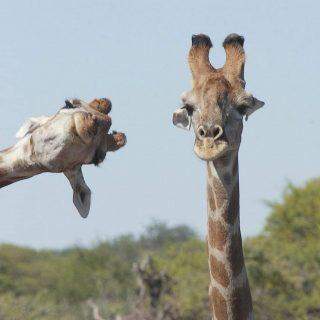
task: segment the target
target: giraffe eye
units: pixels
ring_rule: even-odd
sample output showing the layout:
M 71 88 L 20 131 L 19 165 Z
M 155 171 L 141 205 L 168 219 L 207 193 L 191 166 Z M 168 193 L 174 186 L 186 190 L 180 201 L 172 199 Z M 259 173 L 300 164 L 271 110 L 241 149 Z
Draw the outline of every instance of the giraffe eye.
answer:
M 187 112 L 189 117 L 191 117 L 193 113 L 195 108 L 194 107 L 194 106 L 187 104 L 182 108 L 185 108 Z

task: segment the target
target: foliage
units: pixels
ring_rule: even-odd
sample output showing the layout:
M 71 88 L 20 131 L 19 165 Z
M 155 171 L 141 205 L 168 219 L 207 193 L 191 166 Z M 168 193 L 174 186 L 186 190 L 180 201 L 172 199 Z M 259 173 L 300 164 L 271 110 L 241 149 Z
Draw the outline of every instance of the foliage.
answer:
M 115 239 L 102 242 L 90 248 L 70 248 L 62 251 L 44 250 L 36 250 L 6 244 L 0 245 L 0 320 L 49 320 L 53 319 L 70 320 L 93 319 L 91 310 L 86 302 L 90 299 L 96 303 L 105 319 L 115 319 L 116 315 L 129 313 L 137 303 L 138 284 L 132 268 L 133 263 L 141 260 L 147 253 L 152 255 L 158 269 L 166 272 L 173 280 L 171 291 L 163 299 L 178 309 L 183 320 L 210 320 L 207 295 L 208 287 L 207 259 L 204 242 L 187 226 L 169 227 L 164 223 L 155 222 L 138 238 L 128 235 L 121 236 Z M 301 188 L 289 184 L 281 201 L 269 204 L 271 211 L 262 234 L 245 240 L 244 246 L 246 261 L 254 302 L 255 318 L 259 320 L 299 320 L 320 320 L 320 179 L 314 179 Z
M 320 319 L 320 195 L 320 178 L 309 181 L 304 187 L 296 187 L 291 184 L 286 189 L 282 201 L 270 204 L 271 211 L 262 236 L 246 240 L 247 263 L 255 301 L 256 313 L 259 319 Z

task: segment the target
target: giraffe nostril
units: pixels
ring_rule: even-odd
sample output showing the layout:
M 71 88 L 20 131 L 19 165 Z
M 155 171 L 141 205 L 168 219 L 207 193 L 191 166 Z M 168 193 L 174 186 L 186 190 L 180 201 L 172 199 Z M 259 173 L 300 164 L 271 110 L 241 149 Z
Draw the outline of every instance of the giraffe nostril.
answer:
M 222 135 L 223 131 L 222 127 L 218 125 L 215 125 L 213 129 L 213 136 L 214 140 L 217 140 Z
M 206 134 L 206 131 L 205 130 L 201 125 L 198 129 L 198 135 L 202 138 L 204 138 Z
M 220 132 L 219 128 L 215 128 L 213 132 L 213 135 L 214 137 L 217 136 Z

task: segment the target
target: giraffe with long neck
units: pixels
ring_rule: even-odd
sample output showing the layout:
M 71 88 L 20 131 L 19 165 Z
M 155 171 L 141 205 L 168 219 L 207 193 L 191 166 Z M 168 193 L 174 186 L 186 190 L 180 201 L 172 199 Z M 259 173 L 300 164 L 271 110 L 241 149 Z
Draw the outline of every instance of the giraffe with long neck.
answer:
M 226 52 L 226 62 L 222 68 L 217 69 L 212 66 L 209 60 L 209 52 L 212 45 L 210 38 L 206 35 L 200 34 L 192 37 L 192 44 L 189 54 L 189 65 L 192 73 L 193 87 L 191 91 L 183 93 L 181 98 L 183 106 L 173 114 L 173 122 L 177 127 L 188 129 L 192 126 L 195 133 L 194 151 L 199 158 L 206 161 L 207 169 L 207 209 L 208 213 L 207 228 L 207 246 L 210 276 L 209 295 L 212 316 L 213 320 L 253 320 L 252 300 L 244 260 L 240 227 L 239 204 L 239 187 L 238 154 L 243 126 L 243 117 L 247 118 L 256 110 L 262 107 L 264 103 L 245 91 L 244 71 L 245 55 L 243 46 L 244 38 L 236 34 L 229 35 L 224 41 L 223 45 Z

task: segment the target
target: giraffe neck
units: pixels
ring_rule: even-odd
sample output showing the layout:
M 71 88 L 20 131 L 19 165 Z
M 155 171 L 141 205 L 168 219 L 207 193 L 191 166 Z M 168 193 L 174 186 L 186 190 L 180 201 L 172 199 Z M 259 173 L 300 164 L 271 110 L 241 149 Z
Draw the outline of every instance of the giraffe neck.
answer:
M 20 180 L 26 179 L 31 177 L 44 171 L 32 160 L 32 154 L 30 144 L 19 142 L 12 147 L 8 148 L 4 150 L 0 151 L 0 188 L 4 187 Z
M 239 185 L 238 162 L 238 156 L 237 152 L 231 152 L 221 159 L 207 162 L 207 202 L 208 210 L 207 239 L 209 259 L 210 279 L 210 283 L 209 294 L 214 320 L 253 320 L 251 295 L 244 261 L 240 229 L 239 206 Z

